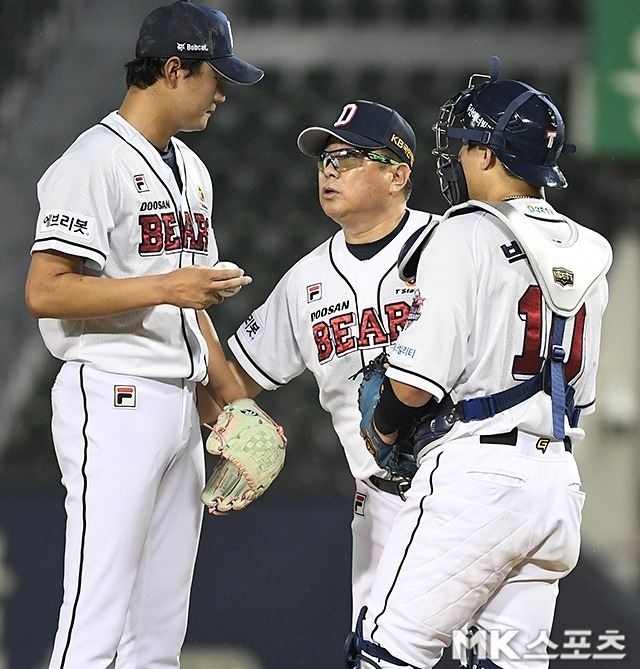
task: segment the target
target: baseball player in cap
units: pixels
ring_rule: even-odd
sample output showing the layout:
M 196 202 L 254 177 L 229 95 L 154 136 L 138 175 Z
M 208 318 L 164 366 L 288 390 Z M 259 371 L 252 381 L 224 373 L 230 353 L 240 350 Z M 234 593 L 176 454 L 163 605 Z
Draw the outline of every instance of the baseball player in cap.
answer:
M 388 476 L 365 450 L 359 431 L 358 372 L 373 358 L 393 345 L 407 320 L 414 287 L 400 279 L 395 270 L 397 255 L 407 239 L 418 230 L 434 228 L 438 217 L 407 208 L 416 144 L 413 129 L 397 111 L 372 101 L 356 100 L 345 105 L 330 126 L 306 128 L 298 137 L 298 148 L 316 160 L 319 202 L 325 214 L 336 222 L 341 229 L 289 269 L 263 304 L 253 311 L 228 342 L 235 359 L 231 363 L 249 395 L 279 388 L 309 369 L 317 381 L 320 405 L 330 414 L 356 484 L 353 512 L 353 564 L 352 575 L 354 612 L 359 611 L 369 590 L 379 556 L 396 513 L 402 505 L 406 479 Z
M 25 297 L 51 353 L 63 362 L 52 391 L 52 433 L 66 493 L 67 516 L 63 598 L 50 669 L 105 669 L 116 656 L 119 669 L 177 667 L 186 629 L 189 597 L 203 509 L 199 496 L 204 483 L 204 452 L 195 401 L 196 384 L 205 384 L 221 405 L 243 396 L 228 368 L 205 308 L 221 302 L 224 294 L 250 282 L 241 270 L 213 269 L 219 253 L 212 225 L 213 199 L 211 179 L 204 164 L 174 133 L 204 129 L 217 106 L 225 101 L 225 84 L 254 84 L 264 73 L 233 55 L 230 24 L 222 12 L 182 0 L 156 9 L 143 21 L 134 59 L 126 65 L 127 91 L 120 108 L 81 135 L 45 173 L 37 185 L 40 209 Z
M 578 558 L 583 491 L 572 451 L 584 437 L 578 417 L 593 411 L 602 319 L 607 301 L 606 273 L 611 263 L 611 248 L 605 239 L 556 211 L 544 198 L 544 188 L 566 187 L 566 179 L 557 165 L 560 154 L 576 150 L 565 142 L 565 127 L 559 111 L 547 95 L 519 81 L 498 81 L 497 58 L 491 76 L 474 75 L 466 88 L 443 105 L 435 127 L 438 174 L 445 197 L 451 205 L 424 250 L 400 254 L 401 275 L 417 277 L 411 322 L 398 337 L 375 410 L 366 429 L 379 454 L 390 448 L 416 408 L 431 401 L 432 410 L 416 430 L 413 440 L 418 468 L 384 550 L 370 596 L 348 645 L 346 666 L 362 669 L 432 668 L 450 643 L 467 669 L 545 669 L 559 580 L 572 570 Z M 463 144 L 457 154 L 450 148 L 456 139 Z

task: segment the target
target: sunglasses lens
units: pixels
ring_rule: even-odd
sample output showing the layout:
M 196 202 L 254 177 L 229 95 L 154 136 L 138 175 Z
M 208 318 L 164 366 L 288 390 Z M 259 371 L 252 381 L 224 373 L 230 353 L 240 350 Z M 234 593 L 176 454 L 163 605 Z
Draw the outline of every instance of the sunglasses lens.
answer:
M 361 166 L 365 157 L 361 152 L 354 150 L 343 149 L 329 153 L 327 152 L 319 154 L 317 162 L 318 171 L 322 172 L 332 165 L 337 171 L 342 172 L 350 170 Z

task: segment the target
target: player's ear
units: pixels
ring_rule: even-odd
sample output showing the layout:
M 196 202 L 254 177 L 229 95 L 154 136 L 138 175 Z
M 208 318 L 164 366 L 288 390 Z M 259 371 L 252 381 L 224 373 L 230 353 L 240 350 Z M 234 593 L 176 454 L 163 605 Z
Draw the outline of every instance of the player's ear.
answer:
M 480 152 L 480 165 L 481 169 L 486 170 L 492 168 L 496 163 L 497 159 L 493 151 L 487 147 L 483 146 L 479 146 Z
M 175 56 L 168 58 L 163 67 L 163 73 L 164 77 L 167 82 L 171 87 L 175 87 L 177 83 L 182 65 L 180 59 Z
M 407 163 L 401 163 L 398 165 L 393 166 L 393 171 L 391 183 L 391 187 L 394 192 L 401 190 L 403 190 L 410 178 L 411 173 L 411 169 Z

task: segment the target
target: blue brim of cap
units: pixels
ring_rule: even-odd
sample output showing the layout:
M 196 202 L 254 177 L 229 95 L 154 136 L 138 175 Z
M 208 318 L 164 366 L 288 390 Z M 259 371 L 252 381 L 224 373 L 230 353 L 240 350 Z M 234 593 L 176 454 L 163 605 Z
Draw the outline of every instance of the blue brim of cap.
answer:
M 298 147 L 303 154 L 314 157 L 325 148 L 328 139 L 332 137 L 336 139 L 360 148 L 373 149 L 385 148 L 381 144 L 361 135 L 344 130 L 337 131 L 319 127 L 310 127 L 301 132 L 297 140 Z
M 240 59 L 235 56 L 226 56 L 213 59 L 207 60 L 214 70 L 222 76 L 228 81 L 235 84 L 246 85 L 254 84 L 261 80 L 264 76 L 263 70 L 259 69 Z

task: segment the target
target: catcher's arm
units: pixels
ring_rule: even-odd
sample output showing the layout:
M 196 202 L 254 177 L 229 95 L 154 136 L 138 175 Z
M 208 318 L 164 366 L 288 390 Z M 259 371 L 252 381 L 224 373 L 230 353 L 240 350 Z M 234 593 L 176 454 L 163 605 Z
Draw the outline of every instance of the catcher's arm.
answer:
M 362 371 L 363 377 L 358 390 L 358 404 L 362 419 L 360 423 L 360 432 L 367 448 L 379 466 L 393 476 L 411 479 L 417 470 L 410 435 L 414 422 L 428 413 L 428 402 L 430 396 L 420 405 L 411 407 L 402 403 L 395 394 L 392 382 L 385 374 L 388 365 L 387 354 L 383 353 L 367 364 Z M 407 390 L 413 388 L 406 385 Z

